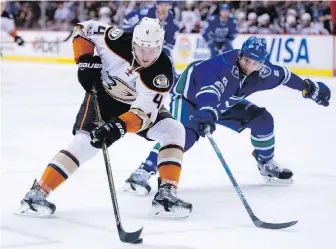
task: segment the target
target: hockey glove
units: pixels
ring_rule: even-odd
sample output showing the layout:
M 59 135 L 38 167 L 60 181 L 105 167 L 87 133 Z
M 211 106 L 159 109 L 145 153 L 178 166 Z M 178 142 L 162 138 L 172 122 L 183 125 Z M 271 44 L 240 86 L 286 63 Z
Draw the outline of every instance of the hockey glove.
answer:
M 91 139 L 91 145 L 96 148 L 102 148 L 102 147 L 104 140 L 108 148 L 111 145 L 116 141 L 125 135 L 126 131 L 126 126 L 125 122 L 118 118 L 116 118 L 95 129 L 90 133 Z
M 304 80 L 307 86 L 302 92 L 303 97 L 306 98 L 312 99 L 314 101 L 319 105 L 326 106 L 326 108 L 329 104 L 329 101 L 331 96 L 331 92 L 329 88 L 324 83 L 320 82 L 314 82 L 309 79 L 306 79 Z
M 185 126 L 197 132 L 199 136 L 205 137 L 205 133 L 204 130 L 206 126 L 206 125 L 210 125 L 210 131 L 211 133 L 215 131 L 216 127 L 216 122 L 218 119 L 218 111 L 216 108 L 210 107 L 201 107 L 194 115 L 190 116 L 190 123 Z
M 78 79 L 83 88 L 84 88 L 86 92 L 90 93 L 93 87 L 97 82 L 101 82 L 101 73 L 102 65 L 101 58 L 98 56 L 94 56 L 87 54 L 79 57 L 78 70 Z
M 20 36 L 16 36 L 14 39 L 15 42 L 20 46 L 24 45 L 24 41 Z

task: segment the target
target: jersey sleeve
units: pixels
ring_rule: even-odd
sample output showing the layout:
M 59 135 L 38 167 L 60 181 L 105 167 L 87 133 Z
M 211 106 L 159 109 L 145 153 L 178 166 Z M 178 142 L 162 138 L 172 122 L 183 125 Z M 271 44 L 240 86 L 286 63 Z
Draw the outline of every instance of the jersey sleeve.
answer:
M 280 85 L 284 85 L 290 88 L 295 89 L 301 91 L 305 88 L 306 88 L 306 84 L 303 79 L 302 79 L 298 76 L 290 71 L 289 71 L 287 67 L 279 65 L 273 65 L 272 68 L 273 66 L 274 75 L 278 75 L 279 80 L 278 83 Z
M 149 127 L 156 120 L 159 110 L 161 107 L 169 97 L 169 92 L 173 85 L 173 72 L 172 65 L 168 57 L 162 52 L 163 59 L 162 57 L 150 67 L 143 70 L 139 72 L 139 76 L 136 82 L 136 90 L 138 94 L 137 98 L 132 104 L 130 110 L 128 114 L 129 118 L 122 118 L 125 122 L 127 127 L 132 127 L 127 129 L 135 132 L 139 132 Z M 137 117 L 138 122 L 137 120 L 133 117 Z
M 90 20 L 85 22 L 77 23 L 73 30 L 73 44 L 74 58 L 77 64 L 78 63 L 79 57 L 86 54 L 94 55 L 94 49 L 98 43 L 98 45 L 104 43 L 104 34 L 106 29 L 111 26 L 97 21 Z

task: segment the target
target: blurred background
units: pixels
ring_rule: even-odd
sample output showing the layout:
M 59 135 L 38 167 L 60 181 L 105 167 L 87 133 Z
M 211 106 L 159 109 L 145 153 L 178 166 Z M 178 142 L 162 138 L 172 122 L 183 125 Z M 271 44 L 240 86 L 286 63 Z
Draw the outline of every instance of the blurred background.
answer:
M 171 9 L 179 28 L 180 33 L 198 33 L 207 27 L 207 23 L 212 16 L 219 14 L 220 10 L 219 5 L 226 2 L 230 8 L 230 13 L 237 20 L 238 33 L 283 34 L 336 34 L 335 20 L 332 20 L 331 9 L 335 8 L 335 2 L 329 1 L 213 1 L 190 1 L 171 1 Z M 131 12 L 143 8 L 149 8 L 155 5 L 156 1 L 82 1 L 78 2 L 70 1 L 7 1 L 4 5 L 4 10 L 13 15 L 18 30 L 70 31 L 74 24 L 83 21 L 91 19 L 106 22 L 117 27 L 121 27 L 125 16 Z

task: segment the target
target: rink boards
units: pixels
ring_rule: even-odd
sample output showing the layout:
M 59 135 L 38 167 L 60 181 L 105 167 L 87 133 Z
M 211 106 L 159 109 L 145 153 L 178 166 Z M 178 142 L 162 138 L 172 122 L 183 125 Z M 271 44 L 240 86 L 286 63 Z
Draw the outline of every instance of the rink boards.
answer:
M 268 51 L 271 62 L 288 66 L 294 72 L 301 75 L 314 76 L 336 76 L 336 38 L 332 36 L 328 36 L 322 35 L 318 36 L 314 35 L 257 35 L 266 38 L 267 42 Z M 20 34 L 26 42 L 25 47 L 18 47 L 8 35 L 2 33 L 1 40 L 1 45 L 2 59 L 6 60 L 53 63 L 74 64 L 71 39 L 65 42 L 62 41 L 70 34 L 67 32 L 43 31 L 21 31 Z M 203 60 L 210 57 L 210 52 L 205 42 L 200 34 L 178 34 L 175 47 L 173 53 L 173 60 L 177 71 L 180 72 L 191 62 L 195 60 Z M 242 44 L 250 35 L 239 34 L 233 43 L 234 48 L 239 48 Z

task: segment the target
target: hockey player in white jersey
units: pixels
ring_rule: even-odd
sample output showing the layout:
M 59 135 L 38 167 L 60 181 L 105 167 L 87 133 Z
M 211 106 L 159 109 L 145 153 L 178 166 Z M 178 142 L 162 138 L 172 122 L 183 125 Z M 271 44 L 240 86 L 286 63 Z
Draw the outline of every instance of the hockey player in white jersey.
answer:
M 181 123 L 173 119 L 171 114 L 163 105 L 173 84 L 173 74 L 172 63 L 168 57 L 162 50 L 164 35 L 164 30 L 158 19 L 144 17 L 137 25 L 131 34 L 96 21 L 88 21 L 77 24 L 74 28 L 74 37 L 73 44 L 75 60 L 78 65 L 78 79 L 86 92 L 84 100 L 77 115 L 76 121 L 73 128 L 74 139 L 66 148 L 57 153 L 48 165 L 39 181 L 35 181 L 32 188 L 21 201 L 21 207 L 18 212 L 22 214 L 46 216 L 55 212 L 56 206 L 45 198 L 75 172 L 81 166 L 96 155 L 102 146 L 103 140 L 109 146 L 122 137 L 128 132 L 137 134 L 149 140 L 159 141 L 162 146 L 158 158 L 159 171 L 162 183 L 152 202 L 152 210 L 151 214 L 159 216 L 188 217 L 192 209 L 192 205 L 179 199 L 177 195 L 177 187 L 181 170 L 185 140 L 185 131 Z M 101 114 L 105 124 L 97 128 L 94 106 L 91 99 L 91 92 L 95 82 Z M 125 151 L 124 157 L 128 156 L 133 152 Z M 136 145 L 132 148 L 136 151 Z M 97 55 L 93 54 L 95 49 Z
M 24 45 L 24 41 L 17 33 L 15 25 L 13 16 L 5 10 L 5 3 L 1 3 L 1 29 L 7 33 L 14 38 L 14 41 L 20 46 Z

